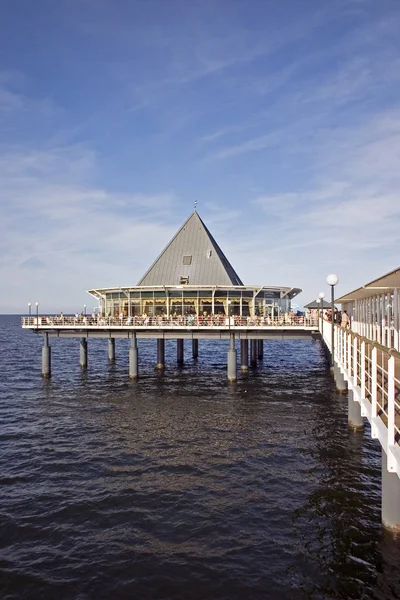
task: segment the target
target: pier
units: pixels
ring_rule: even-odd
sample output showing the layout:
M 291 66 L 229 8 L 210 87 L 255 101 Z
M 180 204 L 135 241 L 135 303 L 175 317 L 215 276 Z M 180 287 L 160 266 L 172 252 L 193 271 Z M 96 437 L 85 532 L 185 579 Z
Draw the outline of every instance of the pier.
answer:
M 131 339 L 131 346 L 129 352 L 129 377 L 136 380 L 139 376 L 139 360 L 138 339 L 154 339 L 157 343 L 155 350 L 155 367 L 165 369 L 165 340 L 177 340 L 177 362 L 183 364 L 183 341 L 191 341 L 193 358 L 197 358 L 199 351 L 199 340 L 205 339 L 220 340 L 229 340 L 230 344 L 227 356 L 227 379 L 234 382 L 237 378 L 237 352 L 235 348 L 235 340 L 240 342 L 240 370 L 248 370 L 250 354 L 250 364 L 254 365 L 263 355 L 263 340 L 308 339 L 319 337 L 317 320 L 313 318 L 298 317 L 286 318 L 243 317 L 177 318 L 137 318 L 134 322 L 130 319 L 111 318 L 69 317 L 22 317 L 22 327 L 43 336 L 44 342 L 42 356 L 42 376 L 48 379 L 51 375 L 51 348 L 48 338 L 78 338 L 80 342 L 80 363 L 83 368 L 88 367 L 88 349 L 91 339 L 103 338 L 108 340 L 108 357 L 111 362 L 116 361 L 116 339 Z M 131 369 L 131 360 L 136 364 Z
M 47 379 L 51 377 L 51 341 L 65 337 L 79 339 L 79 359 L 82 369 L 90 368 L 90 341 L 99 338 L 108 339 L 108 358 L 111 363 L 118 359 L 117 339 L 130 339 L 128 377 L 133 380 L 140 379 L 140 339 L 154 339 L 154 368 L 166 369 L 165 340 L 176 340 L 176 362 L 183 365 L 185 342 L 191 344 L 193 359 L 197 358 L 201 349 L 199 340 L 229 341 L 226 359 L 226 380 L 232 384 L 238 380 L 237 346 L 240 350 L 240 371 L 244 374 L 263 358 L 263 340 L 321 340 L 338 392 L 348 394 L 348 426 L 355 431 L 363 428 L 365 418 L 370 423 L 372 438 L 378 440 L 382 448 L 382 523 L 389 530 L 400 534 L 400 359 L 399 344 L 400 304 L 399 300 L 400 268 L 338 299 L 349 316 L 349 328 L 323 318 L 327 305 L 321 293 L 319 299 L 319 316 L 298 316 L 291 310 L 291 300 L 302 291 L 298 288 L 260 285 L 244 285 L 195 210 L 136 286 L 97 288 L 88 291 L 100 304 L 93 314 L 41 316 L 36 302 L 36 314 L 21 318 L 23 328 L 43 337 L 42 360 L 42 376 Z M 332 289 L 331 307 L 334 308 L 334 287 L 339 279 L 331 274 L 327 280 Z
M 338 391 L 348 394 L 348 425 L 353 430 L 363 429 L 365 419 L 369 422 L 371 429 L 371 436 L 380 443 L 382 450 L 382 522 L 385 528 L 400 534 L 400 365 L 399 339 L 400 309 L 399 299 L 400 283 L 400 269 L 397 269 L 343 296 L 337 300 L 350 317 L 350 327 L 343 327 L 320 318 L 319 325 L 323 343 L 330 353 L 332 371 Z

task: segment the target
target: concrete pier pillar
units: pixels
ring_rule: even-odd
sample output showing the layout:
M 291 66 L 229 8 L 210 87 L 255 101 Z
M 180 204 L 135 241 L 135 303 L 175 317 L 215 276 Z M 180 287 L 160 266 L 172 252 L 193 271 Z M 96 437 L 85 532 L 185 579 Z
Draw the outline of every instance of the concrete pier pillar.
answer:
M 165 341 L 163 338 L 159 338 L 158 340 L 157 338 L 157 368 L 160 369 L 164 369 L 165 367 Z
M 197 359 L 198 357 L 198 339 L 192 339 L 192 355 L 193 359 Z
M 184 360 L 184 340 L 182 339 L 177 339 L 177 363 L 179 364 L 183 364 Z
M 245 340 L 241 340 L 240 344 L 241 358 L 241 370 L 244 371 L 248 371 L 248 360 L 249 356 L 248 347 L 248 340 L 243 339 Z
M 116 357 L 115 350 L 115 338 L 109 338 L 108 341 L 108 358 L 110 362 L 115 362 Z
M 347 389 L 347 383 L 344 378 L 344 376 L 340 370 L 340 369 L 336 363 L 335 363 L 333 367 L 333 374 L 337 391 L 340 393 L 346 393 Z
M 264 351 L 264 343 L 262 339 L 258 339 L 260 340 L 257 340 L 257 357 L 260 361 L 261 360 L 263 359 Z
M 48 342 L 48 336 L 47 332 L 44 336 L 44 344 L 42 350 L 42 377 L 47 379 L 51 377 L 51 348 Z
M 228 350 L 227 363 L 227 375 L 228 381 L 233 382 L 237 380 L 237 352 L 235 348 L 235 338 L 234 333 L 230 333 L 230 345 Z
M 256 366 L 257 362 L 257 346 L 258 348 L 257 340 L 251 340 L 250 343 L 250 364 L 252 367 Z
M 361 415 L 361 407 L 360 403 L 354 400 L 354 395 L 352 390 L 348 390 L 348 425 L 350 429 L 355 430 L 362 430 L 364 427 L 364 421 Z
M 86 338 L 82 338 L 80 344 L 80 366 L 83 368 L 87 368 L 88 360 L 88 346 Z
M 396 473 L 388 472 L 387 467 L 387 457 L 385 452 L 382 448 L 382 498 L 381 513 L 382 523 L 385 528 L 393 533 L 400 534 L 400 479 Z
M 129 349 L 129 379 L 138 379 L 138 351 L 136 335 L 137 334 L 133 333 L 131 341 L 131 345 Z

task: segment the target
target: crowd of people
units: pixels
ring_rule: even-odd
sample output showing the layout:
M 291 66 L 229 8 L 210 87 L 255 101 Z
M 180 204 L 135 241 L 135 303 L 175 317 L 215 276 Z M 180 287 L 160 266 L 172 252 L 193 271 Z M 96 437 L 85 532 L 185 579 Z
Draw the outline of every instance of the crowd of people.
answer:
M 145 312 L 141 315 L 131 316 L 121 313 L 116 315 L 96 313 L 88 315 L 82 312 L 71 316 L 65 316 L 62 312 L 58 315 L 50 316 L 42 316 L 38 318 L 39 324 L 53 326 L 57 325 L 71 326 L 76 325 L 99 326 L 115 325 L 126 326 L 166 326 L 170 325 L 183 326 L 233 326 L 282 326 L 307 325 L 316 320 L 313 315 L 306 317 L 302 315 L 296 315 L 291 311 L 274 315 L 259 315 L 247 316 L 233 315 L 229 317 L 225 314 L 210 314 L 206 312 L 200 315 L 193 314 L 181 315 L 174 313 L 168 317 L 165 313 L 150 317 Z

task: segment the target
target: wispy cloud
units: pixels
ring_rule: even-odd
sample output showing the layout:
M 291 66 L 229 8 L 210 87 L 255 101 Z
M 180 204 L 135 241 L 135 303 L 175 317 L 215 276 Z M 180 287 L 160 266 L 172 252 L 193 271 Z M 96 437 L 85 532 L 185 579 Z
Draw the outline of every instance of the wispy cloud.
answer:
M 135 284 L 143 273 L 143 249 L 147 247 L 148 261 L 152 258 L 152 245 L 158 250 L 160 243 L 167 242 L 175 229 L 164 222 L 175 202 L 174 193 L 148 194 L 118 194 L 90 185 L 94 159 L 92 152 L 81 147 L 67 147 L 45 152 L 0 156 L 0 192 L 1 228 L 0 281 L 13 280 L 18 286 L 18 297 L 13 297 L 11 289 L 7 300 L 18 304 L 24 299 L 41 296 L 47 290 L 42 302 L 49 305 L 62 295 L 67 305 L 71 308 L 76 298 L 82 298 L 85 288 L 104 285 Z M 33 275 L 27 277 L 29 270 Z

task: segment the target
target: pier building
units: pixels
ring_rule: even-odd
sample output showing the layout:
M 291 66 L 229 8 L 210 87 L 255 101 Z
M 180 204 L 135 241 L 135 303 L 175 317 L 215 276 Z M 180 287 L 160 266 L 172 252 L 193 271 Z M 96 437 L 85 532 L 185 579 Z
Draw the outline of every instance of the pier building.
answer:
M 102 316 L 133 320 L 144 315 L 149 318 L 166 317 L 195 317 L 200 318 L 213 316 L 260 317 L 276 317 L 290 311 L 291 301 L 302 290 L 298 288 L 255 285 L 255 286 L 244 285 L 195 209 L 193 212 L 140 280 L 136 286 L 109 287 L 89 290 L 90 294 L 95 297 L 99 305 L 99 312 Z
M 88 341 L 92 338 L 108 338 L 108 357 L 113 362 L 116 356 L 115 341 L 119 338 L 131 339 L 129 354 L 129 377 L 136 380 L 139 375 L 138 338 L 152 338 L 157 340 L 157 368 L 165 368 L 165 339 L 177 339 L 177 363 L 183 363 L 183 340 L 191 340 L 193 358 L 198 357 L 198 341 L 202 339 L 229 340 L 227 360 L 227 377 L 229 381 L 237 380 L 237 353 L 235 341 L 240 341 L 241 360 L 240 369 L 245 371 L 263 356 L 263 339 L 302 338 L 314 335 L 317 324 L 315 319 L 295 316 L 291 311 L 291 300 L 301 292 L 301 288 L 258 285 L 245 286 L 195 209 L 165 248 L 136 285 L 99 288 L 88 290 L 98 303 L 96 314 L 71 317 L 62 315 L 41 317 L 37 315 L 23 318 L 22 326 L 44 336 L 42 359 L 42 376 L 51 377 L 51 351 L 48 337 L 81 337 L 80 360 L 82 367 L 86 368 L 88 363 Z

